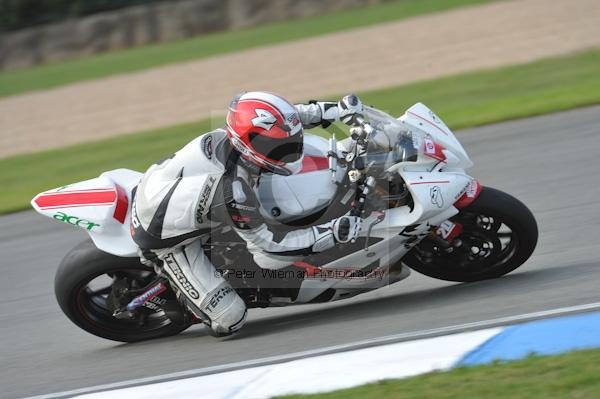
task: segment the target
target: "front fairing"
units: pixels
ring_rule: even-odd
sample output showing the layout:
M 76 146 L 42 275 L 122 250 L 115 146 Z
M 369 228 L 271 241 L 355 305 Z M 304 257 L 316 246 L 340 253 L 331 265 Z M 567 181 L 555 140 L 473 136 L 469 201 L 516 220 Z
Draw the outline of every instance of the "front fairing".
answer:
M 449 152 L 447 165 L 467 169 L 474 165 L 463 147 L 452 131 L 446 125 L 443 120 L 430 109 L 421 103 L 417 103 L 408 109 L 405 114 L 398 118 L 399 122 L 406 126 L 412 131 L 418 131 L 424 134 L 425 138 L 429 138 L 445 148 Z
M 367 151 L 368 165 L 373 166 L 377 169 L 386 170 L 395 165 L 406 162 L 415 162 L 421 164 L 431 163 L 436 164 L 442 161 L 448 166 L 466 169 L 473 165 L 466 152 L 454 135 L 438 117 L 424 105 L 419 103 L 410 108 L 402 117 L 396 119 L 384 112 L 370 107 L 365 107 L 365 115 L 376 130 L 374 134 L 370 136 Z M 428 123 L 423 114 L 435 116 L 430 118 L 436 121 Z
M 376 178 L 387 178 L 391 183 L 397 173 L 414 201 L 411 207 L 398 207 L 387 211 L 389 226 L 410 225 L 427 221 L 433 226 L 437 222 L 436 218 L 441 217 L 442 222 L 457 211 L 452 205 L 458 199 L 472 180 L 464 171 L 473 164 L 459 142 L 436 115 L 435 120 L 439 122 L 440 129 L 435 129 L 423 120 L 421 125 L 415 120 L 426 117 L 422 114 L 429 109 L 420 103 L 409 109 L 405 115 L 397 119 L 379 110 L 367 108 L 365 114 L 370 124 L 377 131 L 370 135 L 366 151 L 364 155 L 367 174 Z M 374 230 L 386 230 L 385 223 L 380 223 Z M 410 110 L 421 112 L 417 116 L 409 114 Z

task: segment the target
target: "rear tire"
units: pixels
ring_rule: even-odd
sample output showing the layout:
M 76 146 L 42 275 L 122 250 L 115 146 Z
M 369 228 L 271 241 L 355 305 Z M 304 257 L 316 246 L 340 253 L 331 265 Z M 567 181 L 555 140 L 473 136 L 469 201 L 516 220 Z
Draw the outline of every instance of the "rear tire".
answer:
M 450 220 L 463 224 L 464 230 L 458 238 L 463 241 L 463 248 L 456 248 L 451 254 L 437 247 L 435 241 L 427 236 L 403 258 L 403 262 L 412 269 L 427 276 L 443 280 L 461 282 L 470 282 L 500 277 L 518 268 L 531 256 L 537 244 L 538 230 L 536 221 L 530 210 L 520 201 L 506 193 L 489 187 L 483 187 L 479 197 Z
M 55 276 L 55 294 L 59 305 L 66 316 L 75 324 L 86 331 L 97 336 L 111 340 L 122 342 L 132 342 L 177 334 L 189 327 L 191 323 L 176 323 L 169 319 L 164 312 L 155 313 L 150 310 L 144 326 L 140 324 L 138 320 L 126 319 L 118 319 L 113 316 L 107 298 L 111 285 L 94 293 L 89 284 L 104 275 L 108 275 L 114 281 L 116 276 L 125 276 L 125 280 L 134 281 L 138 279 L 143 284 L 153 279 L 155 275 L 153 270 L 140 263 L 138 258 L 128 258 L 111 255 L 96 248 L 92 241 L 88 240 L 81 243 L 74 248 L 65 256 L 60 265 Z M 98 294 L 101 290 L 103 295 Z

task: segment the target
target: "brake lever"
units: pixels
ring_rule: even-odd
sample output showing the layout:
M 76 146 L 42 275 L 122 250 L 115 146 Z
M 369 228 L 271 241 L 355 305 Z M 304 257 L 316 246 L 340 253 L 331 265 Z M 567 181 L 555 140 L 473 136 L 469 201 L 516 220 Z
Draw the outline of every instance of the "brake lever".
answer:
M 383 221 L 385 217 L 385 213 L 379 210 L 379 214 L 376 219 L 373 220 L 370 224 L 367 232 L 364 250 L 367 251 L 369 250 L 369 241 L 373 227 Z
M 368 227 L 366 238 L 364 250 L 367 251 L 369 250 L 369 241 L 371 233 L 373 228 L 378 222 L 379 221 L 375 220 L 369 225 L 369 229 Z

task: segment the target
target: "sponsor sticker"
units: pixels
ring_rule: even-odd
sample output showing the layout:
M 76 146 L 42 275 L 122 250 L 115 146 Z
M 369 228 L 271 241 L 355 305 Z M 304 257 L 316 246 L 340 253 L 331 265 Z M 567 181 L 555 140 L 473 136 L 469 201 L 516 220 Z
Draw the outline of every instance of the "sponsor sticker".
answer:
M 158 305 L 152 302 L 153 301 L 147 301 L 143 306 L 155 312 L 159 312 L 162 311 L 162 308 Z
M 208 159 L 212 159 L 213 149 L 213 139 L 212 135 L 208 134 L 209 135 L 205 135 L 201 141 L 201 146 L 202 150 Z
M 156 312 L 163 311 L 162 307 L 166 304 L 167 300 L 163 298 L 157 296 L 145 302 L 143 306 Z
M 302 126 L 299 119 L 298 115 L 294 114 L 289 114 L 286 118 L 287 126 L 289 129 L 289 134 L 292 135 L 297 134 L 297 133 L 302 131 Z
M 293 114 L 289 114 L 286 119 L 291 126 L 293 127 L 299 124 L 300 122 L 300 121 L 297 115 Z
M 100 227 L 100 224 L 95 223 L 84 219 L 82 219 L 76 216 L 71 216 L 66 214 L 62 212 L 58 212 L 52 216 L 53 218 L 59 221 L 72 225 L 83 228 L 89 231 L 96 227 Z
M 198 206 L 196 212 L 196 219 L 198 224 L 202 224 L 204 221 L 203 217 L 207 211 L 209 206 L 208 202 L 210 198 L 213 188 L 217 180 L 213 175 L 209 175 L 206 183 L 202 189 L 200 193 L 200 197 L 198 202 Z
M 141 224 L 137 215 L 137 210 L 136 201 L 134 201 L 132 205 L 132 211 L 131 224 L 135 229 L 139 228 Z
M 166 264 L 173 273 L 178 284 L 181 288 L 187 292 L 188 296 L 194 299 L 199 299 L 199 294 L 197 291 L 189 281 L 181 269 L 174 257 L 172 253 L 169 253 L 164 259 Z
M 219 289 L 210 299 L 205 309 L 209 312 L 211 312 L 212 313 L 222 300 L 224 298 L 234 290 L 231 286 L 227 286 Z
M 443 195 L 442 197 L 441 188 L 438 186 L 432 186 L 430 190 L 430 195 L 431 203 L 435 205 L 439 208 L 442 208 L 444 204 Z
M 465 193 L 468 198 L 473 198 L 476 196 L 478 187 L 478 183 L 477 180 L 474 179 L 470 181 L 470 182 L 467 186 Z
M 433 140 L 429 139 L 424 139 L 424 148 L 426 153 L 431 155 L 435 155 L 436 151 L 435 150 L 435 144 Z
M 165 285 L 161 282 L 156 285 L 141 295 L 135 298 L 127 305 L 127 310 L 132 311 L 141 306 L 167 289 Z

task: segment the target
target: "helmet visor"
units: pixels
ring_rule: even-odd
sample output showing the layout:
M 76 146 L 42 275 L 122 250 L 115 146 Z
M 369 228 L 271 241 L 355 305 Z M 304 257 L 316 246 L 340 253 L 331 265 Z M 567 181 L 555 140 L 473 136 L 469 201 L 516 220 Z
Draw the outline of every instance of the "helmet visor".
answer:
M 300 159 L 303 153 L 303 135 L 301 132 L 284 138 L 275 138 L 262 135 L 255 133 L 250 133 L 250 145 L 260 154 L 270 160 L 286 163 L 291 163 Z

